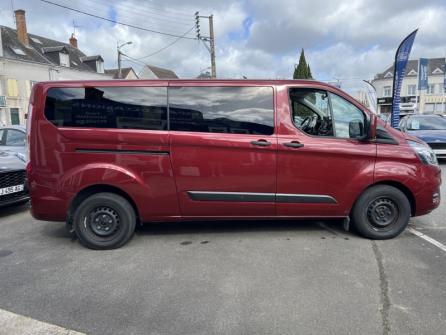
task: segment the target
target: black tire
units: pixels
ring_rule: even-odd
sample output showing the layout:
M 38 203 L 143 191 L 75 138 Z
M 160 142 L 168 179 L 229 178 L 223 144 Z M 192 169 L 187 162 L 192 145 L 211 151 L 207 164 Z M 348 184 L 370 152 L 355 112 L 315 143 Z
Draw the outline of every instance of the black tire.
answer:
M 377 185 L 368 189 L 359 197 L 354 206 L 351 215 L 351 219 L 354 227 L 358 233 L 364 237 L 378 240 L 394 238 L 400 234 L 408 225 L 411 214 L 411 209 L 409 201 L 405 195 L 397 188 L 387 185 Z
M 120 247 L 130 240 L 135 230 L 136 220 L 135 211 L 129 202 L 123 197 L 113 193 L 97 193 L 83 200 L 74 213 L 73 224 L 76 233 L 81 243 L 85 246 L 91 249 L 114 249 Z

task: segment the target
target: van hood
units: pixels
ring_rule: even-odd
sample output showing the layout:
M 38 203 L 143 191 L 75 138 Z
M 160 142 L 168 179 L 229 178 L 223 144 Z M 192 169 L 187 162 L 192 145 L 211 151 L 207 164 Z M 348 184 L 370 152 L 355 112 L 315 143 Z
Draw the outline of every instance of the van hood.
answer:
M 10 151 L 0 151 L 0 173 L 3 172 L 15 170 L 21 170 L 25 169 L 26 164 L 24 159 L 17 154 L 17 153 Z

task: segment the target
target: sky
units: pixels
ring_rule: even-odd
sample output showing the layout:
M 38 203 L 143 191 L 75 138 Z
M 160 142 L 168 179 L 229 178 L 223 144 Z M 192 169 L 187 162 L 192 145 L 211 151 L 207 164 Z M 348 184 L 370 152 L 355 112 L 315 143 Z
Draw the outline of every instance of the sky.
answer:
M 196 40 L 194 12 L 198 11 L 203 16 L 213 15 L 215 33 L 217 76 L 221 78 L 261 78 L 286 79 L 291 78 L 302 48 L 311 67 L 314 78 L 323 81 L 333 81 L 340 80 L 343 88 L 352 90 L 359 87 L 362 79 L 370 79 L 392 64 L 396 49 L 403 38 L 415 29 L 419 29 L 412 52 L 411 59 L 422 57 L 444 57 L 446 52 L 446 0 L 440 0 L 274 0 L 217 0 L 143 0 L 50 0 L 55 3 L 124 23 L 169 34 L 193 38 L 183 39 L 128 27 L 75 12 L 36 0 L 0 0 L 0 25 L 15 27 L 12 9 L 25 9 L 28 32 L 66 42 L 75 29 L 79 47 L 87 55 L 103 55 L 106 68 L 117 68 L 117 44 L 132 41 L 131 45 L 123 46 L 122 51 L 139 62 L 124 61 L 123 66 L 133 66 L 138 72 L 143 63 L 171 69 L 183 78 L 193 78 L 205 71 L 209 71 L 210 61 L 209 53 L 201 41 Z M 207 36 L 209 27 L 207 19 L 200 18 L 201 34 Z M 173 45 L 150 57 L 140 58 L 156 52 L 175 41 Z

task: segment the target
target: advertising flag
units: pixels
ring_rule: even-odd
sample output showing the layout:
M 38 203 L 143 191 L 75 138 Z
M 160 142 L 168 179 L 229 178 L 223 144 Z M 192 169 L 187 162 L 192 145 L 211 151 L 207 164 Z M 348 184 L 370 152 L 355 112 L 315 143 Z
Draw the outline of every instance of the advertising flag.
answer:
M 424 58 L 420 58 L 419 60 L 418 79 L 418 89 L 419 91 L 426 90 L 428 87 L 428 73 L 427 75 L 428 67 L 428 59 Z
M 409 57 L 414 40 L 418 29 L 410 34 L 402 41 L 397 50 L 395 55 L 394 68 L 393 88 L 392 101 L 392 107 L 391 124 L 394 128 L 398 127 L 400 115 L 400 105 L 401 97 L 400 99 L 401 88 L 402 82 L 405 74 L 405 70 Z

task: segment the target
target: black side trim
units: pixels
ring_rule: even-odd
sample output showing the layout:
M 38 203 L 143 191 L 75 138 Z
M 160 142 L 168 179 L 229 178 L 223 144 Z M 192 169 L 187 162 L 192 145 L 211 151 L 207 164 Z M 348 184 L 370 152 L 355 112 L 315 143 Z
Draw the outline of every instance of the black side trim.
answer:
M 218 192 L 196 191 L 188 191 L 187 193 L 192 200 L 201 201 L 222 201 L 245 202 L 275 202 L 275 195 L 272 193 L 255 193 L 233 192 Z
M 267 202 L 290 203 L 331 203 L 336 204 L 337 202 L 333 197 L 326 195 L 317 195 L 295 194 L 285 194 L 263 193 L 233 192 L 218 192 L 196 191 L 188 191 L 187 193 L 192 200 L 199 201 L 217 201 L 240 202 Z
M 135 154 L 156 155 L 169 155 L 169 152 L 165 151 L 156 151 L 136 150 L 129 150 L 109 149 L 92 149 L 76 148 L 75 150 L 76 152 L 85 153 L 106 153 L 127 154 Z
M 337 202 L 333 197 L 326 195 L 319 195 L 297 194 L 276 194 L 276 202 L 281 203 L 331 203 L 336 204 Z

